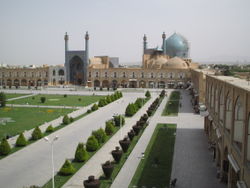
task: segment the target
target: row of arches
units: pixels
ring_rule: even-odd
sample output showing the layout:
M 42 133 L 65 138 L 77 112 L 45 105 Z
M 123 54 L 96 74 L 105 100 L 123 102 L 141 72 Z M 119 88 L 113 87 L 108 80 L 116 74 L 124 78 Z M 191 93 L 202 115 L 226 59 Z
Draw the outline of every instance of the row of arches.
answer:
M 0 84 L 4 86 L 10 86 L 8 87 L 15 86 L 37 86 L 48 85 L 48 81 L 47 79 L 41 80 L 43 79 L 34 80 L 20 79 L 22 80 L 17 79 L 11 80 L 13 79 L 8 79 L 6 80 L 0 80 Z

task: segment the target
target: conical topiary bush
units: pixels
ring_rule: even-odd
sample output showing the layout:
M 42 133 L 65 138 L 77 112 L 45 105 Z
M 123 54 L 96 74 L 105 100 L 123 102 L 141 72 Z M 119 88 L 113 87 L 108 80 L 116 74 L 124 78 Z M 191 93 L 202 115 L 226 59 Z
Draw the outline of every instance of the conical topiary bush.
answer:
M 101 128 L 97 130 L 92 132 L 92 135 L 95 136 L 95 137 L 98 141 L 99 144 L 104 143 L 106 141 L 107 137 L 106 133 L 105 132 L 102 128 Z
M 75 161 L 79 162 L 83 162 L 87 160 L 88 158 L 88 152 L 86 151 L 83 143 L 79 143 L 76 150 L 75 155 Z
M 46 131 L 46 133 L 50 133 L 54 131 L 54 127 L 51 125 L 49 125 L 46 129 L 45 133 Z
M 75 169 L 72 164 L 69 160 L 65 160 L 65 162 L 61 168 L 59 172 L 60 175 L 67 176 L 73 174 L 74 174 L 75 170 Z
M 90 152 L 96 151 L 97 150 L 99 146 L 98 141 L 94 136 L 90 136 L 87 141 L 86 146 L 86 150 Z
M 27 141 L 23 134 L 24 133 L 20 133 L 19 137 L 17 138 L 15 146 L 16 145 L 18 147 L 22 147 L 27 145 L 28 142 Z
M 6 138 L 3 138 L 1 143 L 0 146 L 0 155 L 8 155 L 10 153 L 11 149 L 11 148 Z
M 37 140 L 43 137 L 43 135 L 39 127 L 37 127 L 33 130 L 32 135 L 32 140 Z
M 112 121 L 108 121 L 106 122 L 105 131 L 107 135 L 112 135 L 115 130 L 115 129 L 114 125 Z

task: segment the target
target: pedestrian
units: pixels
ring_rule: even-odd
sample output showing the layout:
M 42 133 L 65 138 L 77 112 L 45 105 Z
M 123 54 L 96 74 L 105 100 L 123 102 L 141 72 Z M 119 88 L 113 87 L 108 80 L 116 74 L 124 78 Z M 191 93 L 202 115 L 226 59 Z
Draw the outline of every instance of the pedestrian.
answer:
M 179 105 L 180 109 L 182 107 L 182 103 L 180 103 Z
M 177 180 L 177 178 L 173 178 L 175 179 L 171 180 L 170 186 L 173 187 L 175 187 Z

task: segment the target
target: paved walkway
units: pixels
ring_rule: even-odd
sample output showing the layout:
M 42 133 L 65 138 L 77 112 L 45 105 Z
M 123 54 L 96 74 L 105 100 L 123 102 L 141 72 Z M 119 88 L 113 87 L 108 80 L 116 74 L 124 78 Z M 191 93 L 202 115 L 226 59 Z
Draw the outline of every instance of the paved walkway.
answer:
M 0 161 L 0 179 L 1 185 L 10 188 L 19 188 L 24 186 L 37 185 L 41 186 L 47 182 L 51 177 L 51 148 L 49 144 L 42 139 L 6 157 Z M 49 139 L 53 139 L 56 135 L 60 138 L 54 143 L 54 153 L 55 171 L 58 171 L 64 162 L 66 158 L 72 159 L 74 156 L 75 150 L 79 142 L 85 142 L 86 144 L 87 139 L 91 134 L 92 130 L 95 130 L 101 127 L 105 128 L 105 121 L 112 118 L 115 112 L 119 114 L 124 113 L 124 110 L 128 103 L 134 102 L 137 97 L 142 97 L 145 93 L 137 94 L 133 93 L 133 95 L 128 94 L 124 94 L 124 97 L 119 100 L 124 102 L 122 104 L 118 101 L 112 103 L 80 119 L 48 136 Z M 113 149 L 113 146 L 107 150 Z M 105 161 L 100 160 L 100 163 Z M 124 133 L 126 130 L 126 128 L 124 128 Z M 117 145 L 117 142 L 114 144 Z
M 7 99 L 7 101 L 11 101 L 15 100 L 29 97 L 37 95 L 38 94 L 28 94 L 30 95 L 26 95 L 18 97 Z
M 81 109 L 85 107 L 75 106 L 53 106 L 37 105 L 33 105 L 17 104 L 8 104 L 5 106 L 12 107 L 20 107 L 35 108 L 55 108 L 62 109 L 60 108 L 71 109 Z M 93 105 L 92 103 L 90 106 Z
M 125 122 L 126 122 L 124 126 L 94 155 L 70 180 L 62 187 L 64 188 L 68 188 L 72 187 L 77 188 L 77 187 L 82 188 L 83 186 L 83 180 L 88 179 L 88 176 L 93 175 L 97 177 L 101 176 L 103 173 L 102 169 L 101 164 L 106 162 L 108 160 L 113 160 L 112 155 L 109 153 L 117 146 L 119 146 L 119 140 L 123 139 L 125 135 L 126 136 L 127 136 L 127 132 L 129 132 L 132 127 L 139 119 L 145 112 L 150 105 L 156 97 L 157 95 L 152 94 L 152 98 L 132 117 L 130 118 L 126 118 Z
M 162 111 L 166 103 L 166 98 L 162 103 L 153 117 L 150 121 L 149 125 L 138 142 L 131 154 L 111 186 L 113 188 L 127 188 L 131 181 L 141 158 L 141 155 L 145 150 L 148 144 L 156 126 L 159 123 L 177 123 L 177 132 L 172 170 L 172 178 L 177 178 L 176 188 L 212 188 L 210 187 L 222 188 L 226 187 L 225 185 L 220 183 L 218 179 L 216 179 L 216 169 L 211 156 L 208 150 L 208 146 L 206 137 L 203 131 L 203 118 L 199 115 L 193 113 L 190 102 L 190 98 L 186 90 L 182 91 L 182 107 L 178 116 L 176 117 L 161 116 Z

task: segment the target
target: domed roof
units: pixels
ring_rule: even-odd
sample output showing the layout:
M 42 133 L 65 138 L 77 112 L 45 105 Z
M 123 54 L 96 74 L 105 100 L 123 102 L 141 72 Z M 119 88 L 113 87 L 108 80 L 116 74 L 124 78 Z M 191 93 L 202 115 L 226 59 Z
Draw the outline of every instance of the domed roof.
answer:
M 168 60 L 168 61 L 164 66 L 164 68 L 168 68 L 181 69 L 187 69 L 188 67 L 187 63 L 185 61 L 178 57 L 175 57 Z
M 166 52 L 169 56 L 173 57 L 177 56 L 182 58 L 186 58 L 188 57 L 189 47 L 188 42 L 182 35 L 175 33 L 169 37 L 165 42 Z

